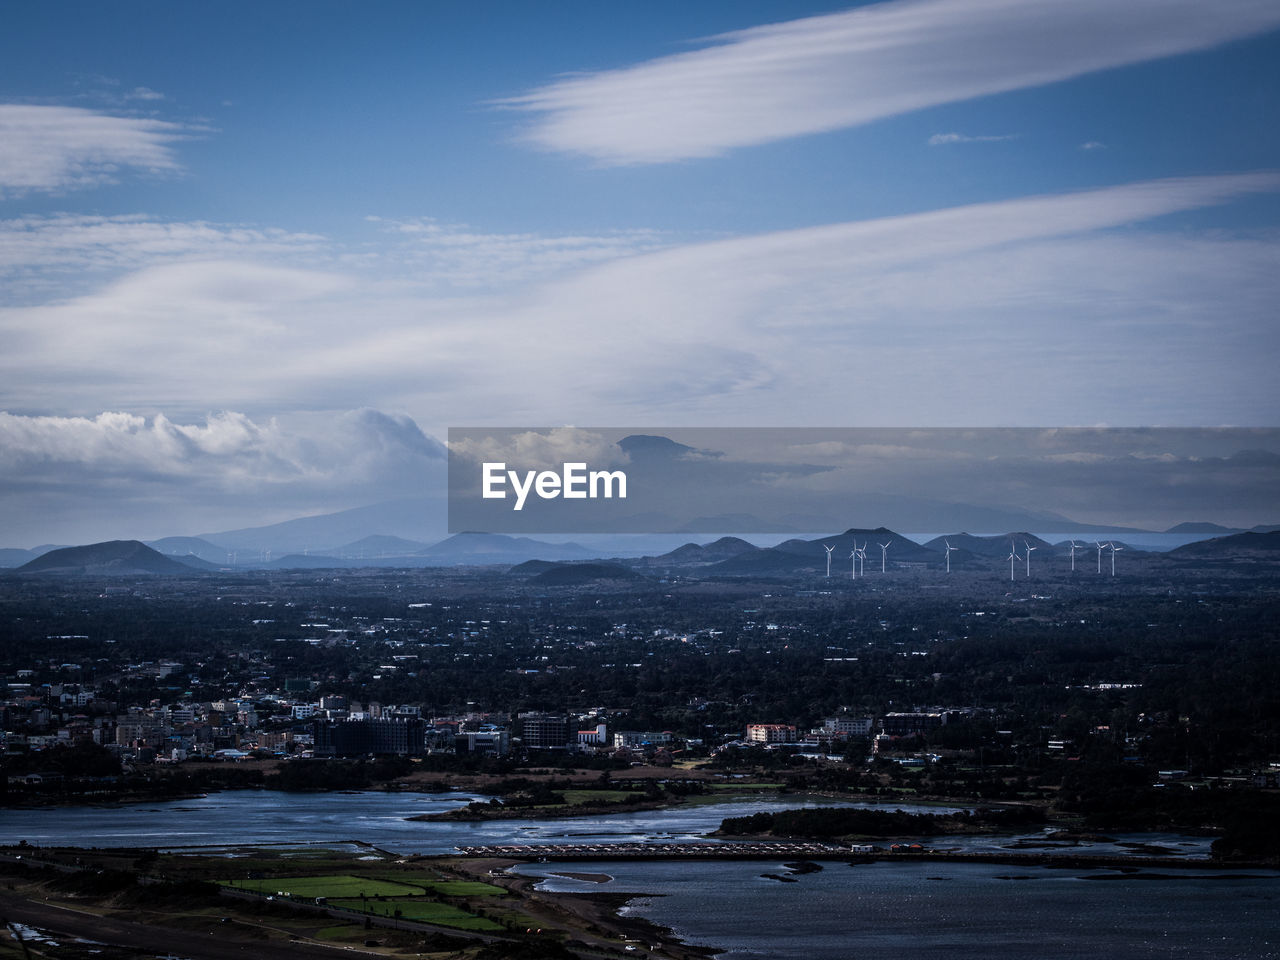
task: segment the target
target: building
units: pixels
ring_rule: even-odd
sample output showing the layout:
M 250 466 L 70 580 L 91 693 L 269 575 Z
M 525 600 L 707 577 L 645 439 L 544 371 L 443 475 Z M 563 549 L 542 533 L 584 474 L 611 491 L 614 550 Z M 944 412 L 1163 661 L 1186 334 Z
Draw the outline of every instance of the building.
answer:
M 871 735 L 874 727 L 874 721 L 872 717 L 837 716 L 824 719 L 822 732 L 829 737 L 866 737 Z
M 616 731 L 611 738 L 612 746 L 616 749 L 642 749 L 664 745 L 671 743 L 673 739 L 671 732 L 667 731 L 625 731 Z
M 314 744 L 313 754 L 317 757 L 344 757 L 372 755 L 421 756 L 424 751 L 424 722 L 419 718 L 381 718 L 357 720 L 315 720 L 312 725 Z
M 785 724 L 749 724 L 746 728 L 746 738 L 750 743 L 765 744 L 794 743 L 797 739 L 797 729 L 795 725 Z
M 571 727 L 568 719 L 565 715 L 531 712 L 519 714 L 521 742 L 525 749 L 566 749 L 570 743 L 576 743 L 576 735 L 571 734 Z
M 459 751 L 484 755 L 504 756 L 510 752 L 510 734 L 507 728 L 486 723 L 476 730 L 469 730 L 458 734 L 456 742 Z
M 948 715 L 944 713 L 899 713 L 895 712 L 886 714 L 883 719 L 882 727 L 885 734 L 892 736 L 905 736 L 919 733 L 942 726 L 947 722 Z

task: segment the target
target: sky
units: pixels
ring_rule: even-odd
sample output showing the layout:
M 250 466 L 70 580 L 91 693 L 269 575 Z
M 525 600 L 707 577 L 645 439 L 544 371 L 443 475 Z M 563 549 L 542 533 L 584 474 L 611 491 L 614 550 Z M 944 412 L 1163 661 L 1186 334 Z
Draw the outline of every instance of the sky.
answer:
M 1265 0 L 892 0 L 871 4 L 726 2 L 680 3 L 93 3 L 6 3 L 0 25 L 0 546 L 183 534 L 266 523 L 412 495 L 438 478 L 446 429 L 460 426 L 617 424 L 800 427 L 1274 426 L 1280 421 L 1276 305 L 1280 298 L 1280 6 Z

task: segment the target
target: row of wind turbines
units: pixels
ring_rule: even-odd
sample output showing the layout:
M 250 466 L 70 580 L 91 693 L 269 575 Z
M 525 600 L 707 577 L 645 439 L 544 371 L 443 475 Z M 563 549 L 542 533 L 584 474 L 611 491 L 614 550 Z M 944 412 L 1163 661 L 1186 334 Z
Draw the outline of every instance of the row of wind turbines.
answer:
M 1007 558 L 1010 563 L 1010 580 L 1015 579 L 1015 562 L 1025 561 L 1026 578 L 1031 576 L 1031 559 L 1030 554 L 1038 548 L 1024 540 L 1025 557 L 1017 554 L 1015 541 L 1011 539 L 1011 553 Z M 856 580 L 860 574 L 865 577 L 865 560 L 869 542 L 864 542 L 860 548 L 855 539 L 853 548 L 849 555 L 851 562 L 851 579 Z M 1097 552 L 1097 571 L 1100 575 L 1102 571 L 1101 560 L 1103 549 L 1111 549 L 1111 576 L 1115 576 L 1115 554 L 1125 548 L 1112 542 L 1103 543 L 1095 541 Z M 826 576 L 831 577 L 832 558 L 836 545 L 824 545 L 827 563 Z M 877 543 L 881 551 L 881 572 L 886 573 L 887 551 L 893 540 L 888 543 Z M 1071 570 L 1074 574 L 1076 568 L 1075 551 L 1086 547 L 1071 540 L 1070 545 Z M 946 572 L 950 574 L 950 553 L 961 548 L 951 546 L 949 541 L 944 539 L 945 546 Z
M 1095 541 L 1095 545 L 1097 549 L 1097 573 L 1102 574 L 1101 564 L 1102 550 L 1111 549 L 1111 576 L 1115 576 L 1115 554 L 1125 548 L 1112 542 L 1103 543 Z M 1008 558 L 1010 565 L 1010 580 L 1015 579 L 1015 562 L 1025 559 L 1017 555 L 1015 541 L 1011 540 L 1011 552 Z M 1031 545 L 1028 541 L 1024 540 L 1026 571 L 1026 578 L 1031 576 L 1030 553 L 1038 548 Z M 1074 574 L 1076 568 L 1075 553 L 1076 549 L 1084 549 L 1085 545 L 1078 544 L 1071 539 L 1070 549 L 1071 570 Z M 952 549 L 948 542 L 948 553 Z
M 860 574 L 865 577 L 865 566 L 866 552 L 870 542 L 866 542 L 859 548 L 855 539 L 854 546 L 849 555 L 851 562 L 851 579 L 856 580 Z M 826 577 L 831 577 L 832 556 L 836 545 L 823 545 L 826 552 L 827 566 Z M 892 542 L 877 545 L 881 548 L 881 572 L 886 573 L 886 565 L 887 551 Z

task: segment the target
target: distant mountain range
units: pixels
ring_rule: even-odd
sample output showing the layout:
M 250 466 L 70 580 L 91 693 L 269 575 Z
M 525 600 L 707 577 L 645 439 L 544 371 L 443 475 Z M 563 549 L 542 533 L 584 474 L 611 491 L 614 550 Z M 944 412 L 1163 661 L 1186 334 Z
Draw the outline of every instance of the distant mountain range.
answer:
M 279 566 L 280 559 L 292 555 L 329 557 L 360 566 L 519 562 L 524 559 L 586 559 L 603 556 L 636 556 L 641 536 L 598 534 L 580 551 L 543 540 L 508 536 L 507 540 L 474 541 L 447 539 L 445 500 L 438 495 L 377 503 L 326 514 L 296 518 L 273 524 L 185 536 L 171 536 L 145 542 L 161 553 L 176 558 L 192 556 L 217 566 Z M 858 500 L 855 517 L 883 518 L 877 527 L 857 526 L 858 530 L 874 535 L 876 529 L 949 530 L 1039 530 L 1086 537 L 1161 532 L 1078 523 L 1060 515 L 942 502 L 884 494 Z M 729 513 L 698 517 L 683 523 L 655 516 L 648 519 L 656 530 L 665 523 L 691 537 L 735 532 L 747 535 L 830 529 L 834 522 L 820 515 L 764 518 L 750 514 Z M 632 455 L 661 463 L 686 453 L 688 448 L 664 438 L 638 435 L 626 439 L 624 447 Z M 1179 524 L 1162 532 L 1187 536 L 1223 536 L 1246 531 L 1197 520 Z M 48 544 L 30 549 L 0 548 L 0 567 L 17 567 L 61 545 Z M 902 551 L 914 549 L 904 542 L 901 549 L 889 548 L 896 559 L 911 559 Z M 1252 532 L 1264 533 L 1280 529 L 1280 524 L 1252 527 Z M 848 548 L 841 542 L 837 549 L 847 554 Z M 962 556 L 952 552 L 953 564 Z
M 1280 559 L 1280 531 L 1274 530 L 1267 532 L 1246 532 L 1190 543 L 1170 551 L 1167 556 L 1181 560 L 1211 560 L 1233 558 Z
M 510 573 L 550 586 L 576 585 L 604 579 L 629 579 L 685 573 L 703 576 L 809 576 L 826 572 L 829 546 L 832 573 L 843 576 L 852 564 L 852 550 L 865 550 L 858 572 L 911 566 L 937 568 L 946 566 L 946 545 L 951 544 L 951 569 L 982 568 L 1006 559 L 1011 548 L 1023 559 L 1028 545 L 1040 554 L 1032 561 L 1069 556 L 1070 542 L 1051 543 L 1025 532 L 983 537 L 962 533 L 936 538 L 923 546 L 882 526 L 874 529 L 851 529 L 825 538 L 791 540 L 764 549 L 737 537 L 724 537 L 706 544 L 688 543 L 661 555 L 632 558 L 600 558 L 579 544 L 551 544 L 530 539 L 479 533 L 458 534 L 425 549 L 378 561 L 314 554 L 291 554 L 269 561 L 230 567 L 202 559 L 194 549 L 208 551 L 192 538 L 169 538 L 156 544 L 190 549 L 185 555 L 167 555 L 137 540 L 48 549 L 9 572 L 16 575 L 80 575 L 103 576 L 182 575 L 231 569 L 339 569 L 359 566 L 418 567 L 465 565 L 507 567 Z M 1262 533 L 1244 532 L 1190 543 L 1163 554 L 1152 554 L 1114 540 L 1110 542 L 1128 551 L 1128 557 L 1163 556 L 1175 561 L 1239 559 L 1280 560 L 1280 529 Z M 396 538 L 370 538 L 363 546 L 403 549 L 421 545 Z M 1077 558 L 1090 557 L 1098 545 L 1086 542 L 1078 546 Z
M 46 544 L 29 549 L 13 548 L 0 548 L 0 567 L 17 567 L 46 553 L 67 545 L 56 545 Z
M 383 502 L 327 514 L 298 518 L 263 526 L 200 534 L 199 538 L 233 551 L 262 554 L 270 552 L 276 555 L 317 553 L 342 554 L 343 547 L 356 544 L 372 535 L 391 536 L 425 544 L 435 543 L 447 534 L 445 502 L 440 496 Z

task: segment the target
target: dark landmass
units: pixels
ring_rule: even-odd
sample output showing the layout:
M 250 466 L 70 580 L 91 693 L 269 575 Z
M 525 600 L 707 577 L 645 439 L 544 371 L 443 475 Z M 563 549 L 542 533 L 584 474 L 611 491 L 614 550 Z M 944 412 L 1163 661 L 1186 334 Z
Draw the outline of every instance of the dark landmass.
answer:
M 1195 559 L 1221 560 L 1235 558 L 1272 558 L 1280 555 L 1280 531 L 1264 533 L 1245 532 L 1187 544 L 1169 551 L 1169 557 L 1176 560 Z
M 531 577 L 530 581 L 531 585 L 553 586 L 576 586 L 599 581 L 637 581 L 645 579 L 642 574 L 616 563 L 567 563 L 554 565 Z
M 168 557 L 136 540 L 127 540 L 56 549 L 43 554 L 17 568 L 14 572 L 18 574 L 35 574 L 49 576 L 93 576 L 190 575 L 194 566 Z
M 1003 832 L 1018 828 L 1030 828 L 1045 822 L 1045 811 L 1032 807 L 1016 807 L 947 814 L 914 814 L 901 811 L 873 810 L 844 807 L 826 807 L 764 812 L 744 817 L 726 818 L 716 832 L 716 836 L 768 836 L 792 839 L 828 840 L 837 838 L 927 836 Z

